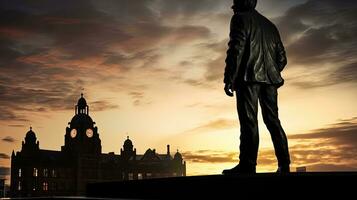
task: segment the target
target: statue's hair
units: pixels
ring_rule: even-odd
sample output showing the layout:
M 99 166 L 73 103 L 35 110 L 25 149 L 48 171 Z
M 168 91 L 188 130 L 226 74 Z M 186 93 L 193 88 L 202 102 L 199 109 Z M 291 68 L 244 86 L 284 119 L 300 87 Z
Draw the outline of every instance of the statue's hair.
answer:
M 234 9 L 243 10 L 250 10 L 255 9 L 255 8 L 257 4 L 257 0 L 234 0 L 233 2 L 234 4 L 232 8 Z

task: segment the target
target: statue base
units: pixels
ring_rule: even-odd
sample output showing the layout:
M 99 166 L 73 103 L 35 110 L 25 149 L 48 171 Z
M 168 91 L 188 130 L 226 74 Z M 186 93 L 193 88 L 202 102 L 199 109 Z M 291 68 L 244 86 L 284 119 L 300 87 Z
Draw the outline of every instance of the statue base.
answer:
M 154 179 L 115 182 L 93 183 L 87 185 L 87 197 L 137 199 L 190 199 L 194 198 L 201 199 L 209 198 L 222 199 L 238 199 L 242 196 L 256 197 L 261 196 L 274 198 L 278 197 L 289 199 L 293 197 L 305 198 L 314 196 L 318 197 L 334 195 L 337 195 L 338 199 L 343 199 L 341 197 L 349 198 L 355 196 L 356 190 L 357 172 L 318 172 L 314 173 L 292 173 L 284 175 L 272 173 L 266 173 L 250 175 L 234 175 L 230 176 L 220 175 L 181 177 Z

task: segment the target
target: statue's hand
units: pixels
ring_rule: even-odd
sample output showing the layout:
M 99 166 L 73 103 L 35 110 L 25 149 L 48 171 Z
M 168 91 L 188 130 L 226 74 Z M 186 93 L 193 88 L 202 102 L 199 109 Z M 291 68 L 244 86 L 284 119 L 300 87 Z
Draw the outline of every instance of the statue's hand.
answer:
M 224 90 L 227 96 L 231 97 L 235 96 L 234 95 L 232 87 L 232 84 L 225 84 Z

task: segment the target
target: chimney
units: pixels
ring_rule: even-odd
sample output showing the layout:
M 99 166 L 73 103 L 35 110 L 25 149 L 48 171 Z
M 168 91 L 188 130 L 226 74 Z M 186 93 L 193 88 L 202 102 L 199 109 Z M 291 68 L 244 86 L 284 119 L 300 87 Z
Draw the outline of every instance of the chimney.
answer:
M 170 145 L 167 145 L 167 155 L 170 155 Z

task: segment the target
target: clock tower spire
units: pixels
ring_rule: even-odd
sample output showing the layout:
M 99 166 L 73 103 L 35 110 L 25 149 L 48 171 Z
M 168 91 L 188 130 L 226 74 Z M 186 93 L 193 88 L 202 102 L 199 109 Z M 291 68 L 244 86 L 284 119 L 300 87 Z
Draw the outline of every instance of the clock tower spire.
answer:
M 83 93 L 81 93 L 81 97 L 79 98 L 76 106 L 75 107 L 75 114 L 70 123 L 68 123 L 69 127 L 66 127 L 65 141 L 65 145 L 62 146 L 62 150 L 73 154 L 101 154 L 101 140 L 100 140 L 97 128 L 95 125 L 95 123 L 89 115 L 89 107 L 85 98 L 84 97 Z

